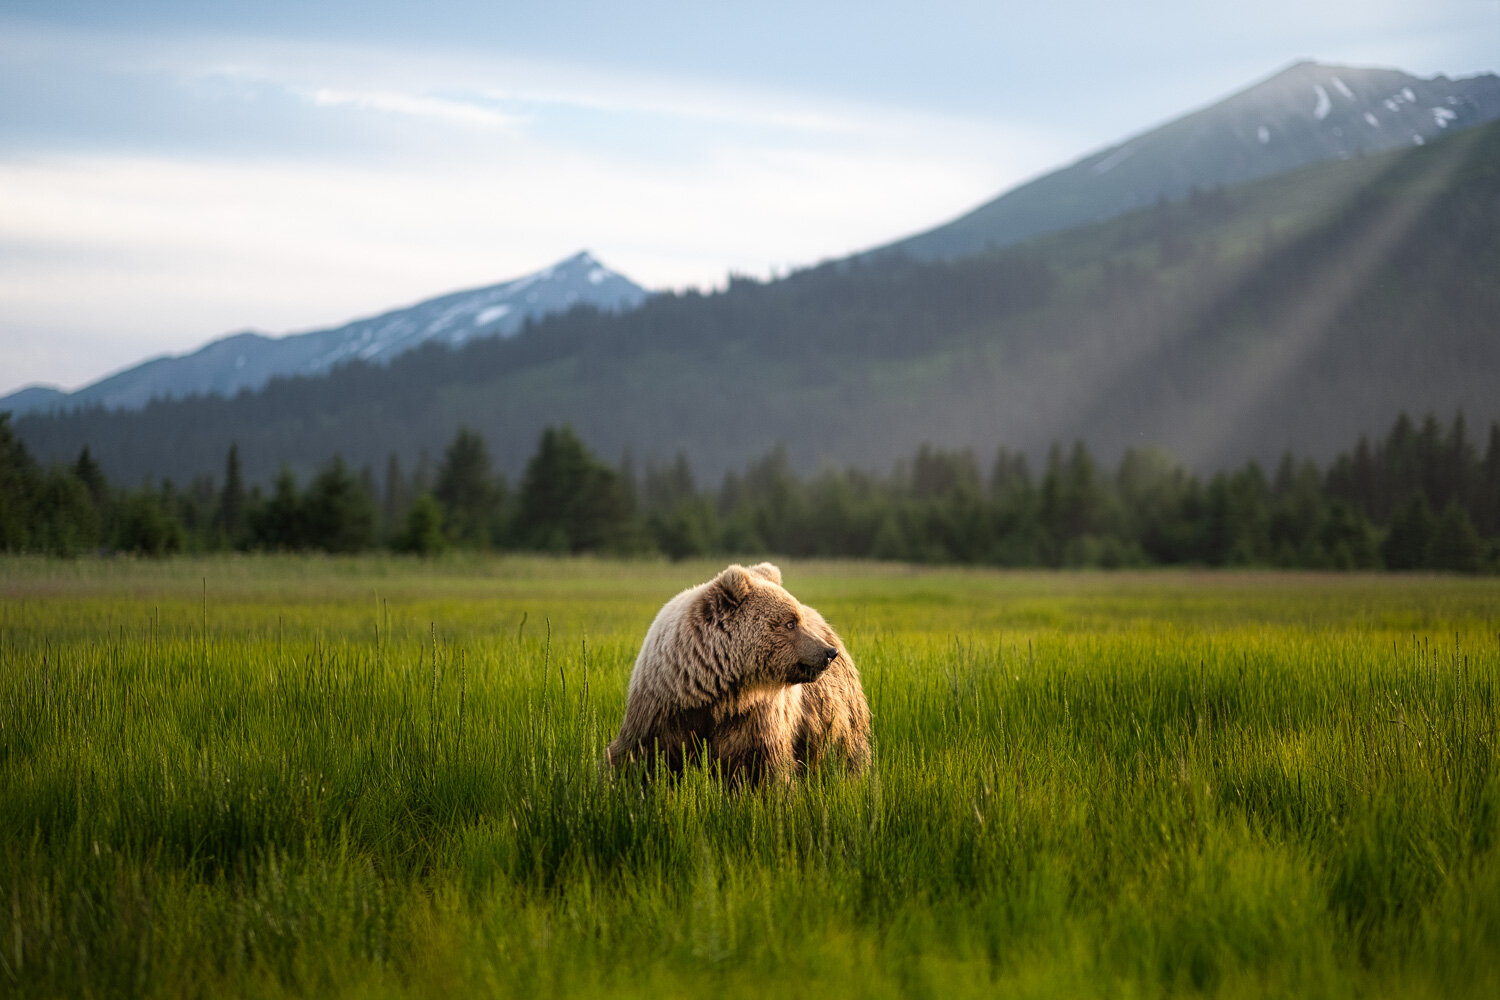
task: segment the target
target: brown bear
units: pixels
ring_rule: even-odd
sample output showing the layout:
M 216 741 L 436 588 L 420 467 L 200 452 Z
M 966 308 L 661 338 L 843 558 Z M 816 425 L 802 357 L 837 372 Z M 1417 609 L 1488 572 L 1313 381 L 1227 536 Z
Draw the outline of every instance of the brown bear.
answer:
M 702 757 L 731 779 L 757 781 L 768 777 L 786 778 L 824 759 L 839 761 L 856 773 L 870 762 L 870 713 L 855 665 L 837 634 L 817 611 L 802 604 L 781 586 L 781 570 L 768 562 L 750 568 L 732 564 L 710 581 L 685 590 L 663 605 L 648 631 L 630 677 L 624 722 L 606 754 L 612 766 L 638 759 L 650 768 L 660 757 L 673 772 Z

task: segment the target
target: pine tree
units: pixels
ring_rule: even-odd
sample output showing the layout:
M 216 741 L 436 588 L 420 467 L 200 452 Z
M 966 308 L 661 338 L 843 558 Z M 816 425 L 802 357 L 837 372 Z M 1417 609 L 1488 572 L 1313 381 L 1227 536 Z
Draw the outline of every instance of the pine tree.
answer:
M 259 548 L 289 551 L 300 549 L 307 544 L 304 505 L 293 474 L 289 467 L 283 465 L 274 484 L 272 496 L 252 511 L 250 525 L 252 541 Z
M 1474 507 L 1476 528 L 1488 537 L 1500 534 L 1500 422 L 1491 424 L 1485 458 L 1477 473 L 1479 481 L 1475 489 L 1477 497 Z
M 1418 493 L 1401 506 L 1393 517 L 1390 529 L 1381 549 L 1386 568 L 1394 570 L 1407 570 L 1427 568 L 1429 564 L 1429 550 L 1435 530 L 1435 522 L 1425 496 Z
M 918 499 L 931 499 L 946 498 L 957 492 L 979 495 L 979 472 L 972 453 L 968 450 L 952 452 L 936 448 L 924 443 L 912 463 L 912 495 Z
M 1327 553 L 1321 549 L 1318 533 L 1326 518 L 1327 499 L 1322 484 L 1322 478 L 1315 463 L 1309 460 L 1297 465 L 1288 456 L 1283 459 L 1275 480 L 1269 529 L 1269 547 L 1279 565 L 1308 566 L 1326 565 Z
M 524 547 L 556 552 L 577 552 L 607 550 L 626 544 L 631 534 L 628 509 L 617 472 L 593 457 L 570 426 L 546 428 L 523 476 L 514 535 Z
M 395 451 L 390 451 L 387 460 L 381 497 L 381 516 L 382 526 L 387 535 L 394 536 L 405 520 L 409 505 L 407 484 L 403 476 L 398 456 Z
M 1378 503 L 1378 476 L 1373 452 L 1366 436 L 1362 434 L 1358 441 L 1352 461 L 1351 500 L 1359 511 L 1367 518 L 1377 517 Z
M 495 521 L 502 494 L 502 487 L 491 475 L 489 454 L 482 437 L 470 428 L 460 427 L 446 451 L 438 473 L 433 495 L 443 504 L 449 537 L 454 541 L 482 547 L 491 543 L 490 528 Z
M 683 502 L 697 495 L 697 491 L 690 463 L 685 452 L 679 448 L 670 466 L 660 467 L 648 462 L 644 477 L 643 500 L 645 508 L 649 513 L 664 513 L 676 510 Z
M 669 558 L 675 561 L 707 554 L 711 550 L 714 533 L 714 510 L 707 498 L 684 499 L 673 510 L 653 512 L 649 517 L 647 527 L 656 548 Z
M 1376 517 L 1394 516 L 1397 509 L 1416 492 L 1422 489 L 1416 430 L 1409 416 L 1403 411 L 1399 415 L 1380 450 L 1378 464 L 1381 471 L 1382 501 Z
M 1455 500 L 1448 504 L 1438 519 L 1429 544 L 1429 563 L 1432 568 L 1463 573 L 1476 573 L 1481 569 L 1485 555 L 1485 548 L 1465 509 Z
M 109 488 L 108 483 L 98 462 L 91 455 L 89 449 L 86 445 L 81 451 L 73 468 L 74 473 L 86 488 L 95 508 L 101 511 L 106 507 L 109 499 Z
M 355 553 L 369 547 L 374 537 L 374 503 L 366 488 L 352 475 L 341 457 L 336 455 L 320 471 L 309 486 L 304 502 L 304 521 L 307 545 L 332 553 Z
M 11 413 L 0 411 L 0 551 L 25 551 L 30 541 L 32 511 L 39 485 L 37 465 L 24 444 L 13 433 L 9 424 Z
M 226 458 L 225 479 L 219 498 L 218 525 L 225 539 L 231 546 L 237 545 L 244 531 L 245 493 L 238 444 L 232 442 Z
M 403 529 L 394 537 L 393 546 L 396 551 L 426 556 L 440 553 L 448 546 L 443 525 L 443 513 L 441 505 L 431 494 L 424 492 L 414 501 L 408 514 Z
M 1201 556 L 1212 565 L 1251 565 L 1266 561 L 1270 554 L 1270 516 L 1268 512 L 1270 490 L 1258 464 L 1251 461 L 1243 470 L 1232 475 L 1219 474 L 1208 484 Z
M 114 545 L 121 550 L 154 557 L 159 557 L 180 551 L 183 546 L 182 526 L 163 506 L 160 493 L 147 488 L 125 497 L 118 521 Z
M 1129 449 L 1122 458 L 1115 477 L 1115 487 L 1125 512 L 1124 537 L 1148 559 L 1158 563 L 1173 563 L 1186 561 L 1193 544 L 1193 526 L 1189 524 L 1185 508 L 1190 491 L 1197 483 L 1165 453 L 1150 449 Z
M 1018 496 L 1031 493 L 1033 489 L 1027 459 L 1023 452 L 1012 453 L 1008 448 L 1000 447 L 992 464 L 989 482 L 989 495 L 992 500 L 1003 503 L 1012 501 Z
M 1344 570 L 1375 568 L 1379 563 L 1379 550 L 1377 545 L 1375 528 L 1361 512 L 1345 500 L 1334 500 L 1329 504 L 1324 521 L 1319 530 L 1319 545 L 1332 568 Z
M 1068 542 L 1088 536 L 1100 536 L 1111 531 L 1115 517 L 1114 500 L 1082 440 L 1075 441 L 1065 461 L 1059 445 L 1054 444 L 1050 450 L 1042 488 L 1041 507 L 1042 523 L 1058 547 L 1054 555 L 1060 557 Z
M 410 486 L 412 496 L 419 495 L 424 492 L 431 492 L 433 487 L 433 471 L 431 458 L 425 446 L 419 450 L 418 460 L 413 474 Z
M 1430 412 L 1425 416 L 1416 440 L 1418 486 L 1426 497 L 1430 506 L 1435 509 L 1445 507 L 1452 497 L 1451 485 L 1447 482 L 1444 474 L 1447 467 L 1443 433 L 1435 415 Z
M 1445 505 L 1450 499 L 1468 508 L 1473 479 L 1477 461 L 1474 448 L 1468 438 L 1466 421 L 1463 412 L 1460 408 L 1456 413 L 1442 448 L 1439 477 L 1442 490 L 1446 493 Z
M 34 510 L 32 530 L 34 548 L 50 555 L 74 556 L 97 547 L 99 542 L 100 514 L 85 483 L 70 468 L 54 467 L 42 478 Z
M 751 536 L 760 539 L 763 546 L 779 552 L 790 551 L 789 539 L 799 533 L 800 526 L 805 520 L 804 498 L 784 443 L 778 442 L 770 453 L 749 464 L 740 482 L 741 498 L 751 526 Z
M 189 548 L 198 551 L 221 547 L 223 540 L 218 528 L 219 491 L 210 475 L 199 475 L 194 477 L 186 491 L 179 496 L 179 517 L 182 523 Z

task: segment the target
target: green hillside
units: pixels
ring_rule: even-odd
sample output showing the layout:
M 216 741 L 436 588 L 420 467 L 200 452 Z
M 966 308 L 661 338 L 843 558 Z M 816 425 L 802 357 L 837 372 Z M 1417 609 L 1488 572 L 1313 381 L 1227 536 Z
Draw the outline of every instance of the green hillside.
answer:
M 283 461 L 305 472 L 338 451 L 353 465 L 380 466 L 393 451 L 409 469 L 424 449 L 434 456 L 463 423 L 485 435 L 502 470 L 517 472 L 545 426 L 569 421 L 600 455 L 666 460 L 682 449 L 702 475 L 715 476 L 785 442 L 793 464 L 808 470 L 825 461 L 881 468 L 928 442 L 992 453 L 997 444 L 1039 453 L 1053 441 L 1080 438 L 1106 460 L 1130 446 L 1157 445 L 1197 469 L 1222 468 L 1253 456 L 1270 462 L 1286 450 L 1326 459 L 1363 433 L 1384 431 L 1398 412 L 1464 411 L 1477 427 L 1500 416 L 1500 128 L 1490 124 L 1408 151 L 1328 163 L 1249 185 L 1205 191 L 1106 223 L 988 254 L 934 264 L 893 257 L 832 262 L 768 284 L 736 279 L 720 294 L 661 295 L 622 317 L 581 310 L 535 324 L 510 341 L 479 341 L 457 351 L 423 348 L 383 368 L 354 364 L 321 379 L 276 381 L 260 393 L 159 404 L 131 414 L 91 411 L 16 420 L 16 432 L 41 459 L 72 459 L 86 443 L 113 480 L 219 471 L 230 443 L 237 440 L 249 479 L 266 481 Z

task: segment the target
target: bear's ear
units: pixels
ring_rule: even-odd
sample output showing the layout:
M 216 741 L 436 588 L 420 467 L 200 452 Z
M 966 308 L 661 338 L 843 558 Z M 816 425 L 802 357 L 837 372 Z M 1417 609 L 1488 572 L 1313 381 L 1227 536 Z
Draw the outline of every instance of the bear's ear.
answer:
M 768 562 L 762 562 L 754 566 L 749 567 L 749 571 L 756 574 L 769 581 L 778 585 L 782 585 L 782 575 L 780 569 L 775 564 Z
M 731 564 L 716 577 L 714 585 L 731 603 L 738 604 L 750 595 L 753 585 L 750 572 L 739 564 Z

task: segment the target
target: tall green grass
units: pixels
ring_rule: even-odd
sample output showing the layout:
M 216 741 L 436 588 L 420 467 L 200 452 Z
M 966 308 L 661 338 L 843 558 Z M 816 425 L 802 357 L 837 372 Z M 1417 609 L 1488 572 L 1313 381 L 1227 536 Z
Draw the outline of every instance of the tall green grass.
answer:
M 0 989 L 17 996 L 351 995 L 852 995 L 1494 995 L 1500 992 L 1500 782 L 1494 750 L 1500 659 L 1500 581 L 1429 578 L 1206 574 L 1010 574 L 831 564 L 784 565 L 789 586 L 839 627 L 863 672 L 875 716 L 876 767 L 860 780 L 818 772 L 793 785 L 729 791 L 701 772 L 654 784 L 614 780 L 600 769 L 639 639 L 660 602 L 718 567 L 582 561 L 227 559 L 154 563 L 0 562 Z

